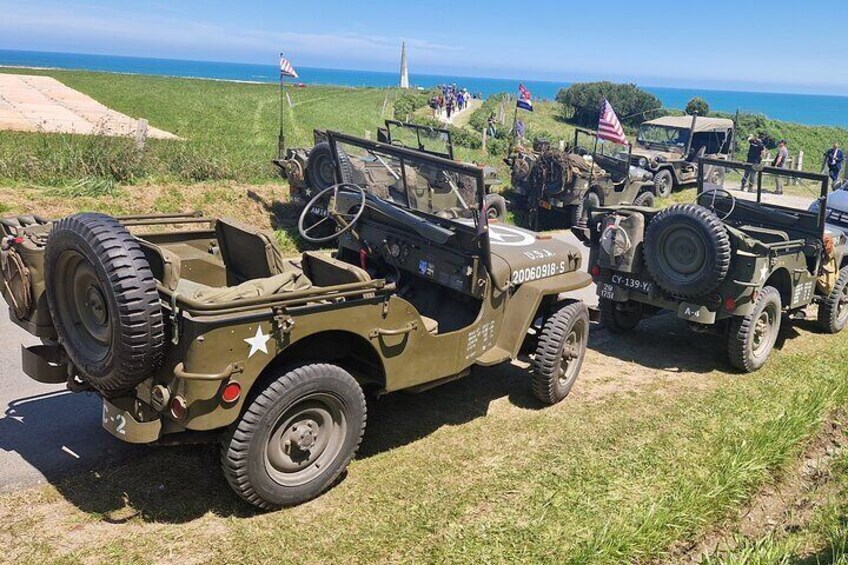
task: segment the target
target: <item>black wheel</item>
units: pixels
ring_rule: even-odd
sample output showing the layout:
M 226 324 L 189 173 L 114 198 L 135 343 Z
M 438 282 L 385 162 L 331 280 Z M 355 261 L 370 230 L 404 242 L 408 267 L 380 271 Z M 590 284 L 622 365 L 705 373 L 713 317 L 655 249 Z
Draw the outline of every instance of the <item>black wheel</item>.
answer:
M 723 224 L 713 212 L 701 206 L 690 204 L 670 206 L 658 213 L 646 228 L 644 251 L 647 268 L 659 286 L 669 293 L 683 297 L 701 296 L 717 288 L 727 276 L 731 259 L 731 248 L 729 236 Z
M 585 195 L 582 203 L 583 213 L 583 217 L 588 217 L 588 215 L 592 210 L 597 208 L 601 206 L 602 204 L 600 196 L 594 191 L 590 191 Z
M 633 202 L 634 206 L 653 208 L 655 205 L 655 198 L 653 194 L 649 192 L 643 192 L 637 196 Z
M 60 340 L 73 363 L 93 387 L 105 392 L 121 391 L 132 388 L 156 370 L 161 362 L 164 349 L 164 327 L 156 281 L 136 239 L 114 218 L 100 214 L 87 213 L 66 217 L 55 224 L 47 243 L 45 253 L 45 285 L 50 312 Z
M 505 219 L 507 210 L 506 201 L 500 194 L 491 193 L 486 195 L 485 200 L 486 207 L 488 218 L 502 221 Z
M 342 178 L 336 181 L 336 169 L 332 154 L 332 150 L 329 142 L 322 142 L 315 145 L 309 153 L 306 165 L 306 177 L 309 187 L 315 191 L 323 190 L 338 183 L 351 183 L 353 176 L 353 166 L 349 156 L 339 146 L 338 154 Z
M 657 197 L 665 198 L 671 195 L 674 187 L 674 182 L 672 174 L 668 169 L 664 169 L 657 172 L 654 176 Z
M 309 364 L 289 370 L 256 394 L 249 402 L 241 418 L 231 426 L 222 443 L 222 466 L 229 485 L 246 501 L 260 508 L 269 510 L 303 503 L 316 497 L 332 486 L 354 457 L 364 432 L 367 412 L 364 394 L 356 381 L 348 372 L 337 366 L 328 364 Z
M 533 362 L 532 392 L 543 403 L 551 405 L 563 400 L 569 393 L 579 374 L 585 355 L 589 331 L 589 316 L 587 306 L 582 302 L 569 302 L 558 309 L 546 320 L 540 335 Z
M 620 303 L 607 299 L 600 298 L 599 305 L 602 325 L 615 334 L 624 334 L 636 328 L 642 319 L 643 315 L 639 304 L 629 301 L 626 303 Z
M 827 297 L 823 300 L 819 306 L 818 315 L 818 322 L 824 331 L 831 333 L 839 333 L 845 328 L 848 323 L 848 267 L 843 267 L 840 271 L 834 288 Z
M 778 291 L 773 287 L 765 287 L 759 294 L 753 311 L 745 317 L 737 317 L 732 319 L 729 326 L 728 345 L 729 358 L 732 365 L 741 371 L 752 372 L 762 367 L 766 362 L 773 348 L 779 333 L 782 314 L 781 298 Z

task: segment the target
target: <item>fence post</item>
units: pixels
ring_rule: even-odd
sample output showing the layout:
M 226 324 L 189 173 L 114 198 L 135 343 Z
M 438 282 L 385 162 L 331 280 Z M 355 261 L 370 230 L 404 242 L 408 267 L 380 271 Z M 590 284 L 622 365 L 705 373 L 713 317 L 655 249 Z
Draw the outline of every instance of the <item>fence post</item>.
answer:
M 142 118 L 138 120 L 135 139 L 135 144 L 137 149 L 141 151 L 145 149 L 146 140 L 148 132 L 148 121 Z
M 364 135 L 365 139 L 370 140 L 371 138 L 371 131 L 369 130 L 365 130 Z
M 487 145 L 488 129 L 488 125 L 483 129 L 482 138 L 482 148 L 483 152 L 487 152 Z
M 565 140 L 561 139 L 559 141 L 559 149 L 560 151 L 564 151 L 565 149 Z
M 292 108 L 294 107 L 292 100 L 288 91 L 285 92 L 285 93 L 289 107 Z

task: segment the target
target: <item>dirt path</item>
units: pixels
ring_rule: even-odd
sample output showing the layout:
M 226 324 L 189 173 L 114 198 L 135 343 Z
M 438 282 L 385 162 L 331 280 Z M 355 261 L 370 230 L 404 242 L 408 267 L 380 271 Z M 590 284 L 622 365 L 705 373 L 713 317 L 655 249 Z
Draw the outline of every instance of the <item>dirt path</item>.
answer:
M 134 136 L 138 126 L 138 120 L 115 111 L 50 77 L 12 74 L 0 74 L 0 130 L 35 132 L 90 134 L 121 136 Z M 175 135 L 149 126 L 147 137 L 165 139 L 176 139 Z
M 482 105 L 482 100 L 475 99 L 471 99 L 463 110 L 453 112 L 449 119 L 444 111 L 437 114 L 437 119 L 443 123 L 459 127 L 463 127 L 467 125 L 473 112 Z

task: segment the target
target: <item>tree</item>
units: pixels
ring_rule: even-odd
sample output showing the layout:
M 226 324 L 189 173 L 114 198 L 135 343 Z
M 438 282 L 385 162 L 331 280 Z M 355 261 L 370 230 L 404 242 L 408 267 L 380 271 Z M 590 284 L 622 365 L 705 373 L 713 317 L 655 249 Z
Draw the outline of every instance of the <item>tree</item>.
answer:
M 686 105 L 685 110 L 688 115 L 707 116 L 710 110 L 709 105 L 706 100 L 700 97 L 692 97 Z
M 605 82 L 576 83 L 567 88 L 561 89 L 558 93 L 556 99 L 563 107 L 563 114 L 579 125 L 584 127 L 597 128 L 600 106 L 603 100 L 607 99 L 613 107 L 623 124 L 631 127 L 635 127 L 645 120 L 652 118 L 656 111 L 662 108 L 662 103 L 656 96 L 638 88 L 635 84 L 619 84 L 603 81 Z

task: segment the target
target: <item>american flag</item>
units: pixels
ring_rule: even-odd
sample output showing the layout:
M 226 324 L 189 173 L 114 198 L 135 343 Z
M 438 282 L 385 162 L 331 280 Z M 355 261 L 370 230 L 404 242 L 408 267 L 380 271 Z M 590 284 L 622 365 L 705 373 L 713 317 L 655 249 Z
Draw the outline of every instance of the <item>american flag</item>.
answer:
M 531 112 L 533 111 L 532 101 L 530 92 L 524 85 L 520 83 L 519 86 L 519 98 L 517 102 L 517 107 L 527 110 Z
M 610 141 L 618 144 L 625 145 L 628 143 L 621 124 L 611 104 L 605 99 L 601 107 L 598 128 L 598 138 Z
M 280 53 L 280 71 L 281 81 L 283 77 L 299 78 L 297 73 L 289 61 Z

